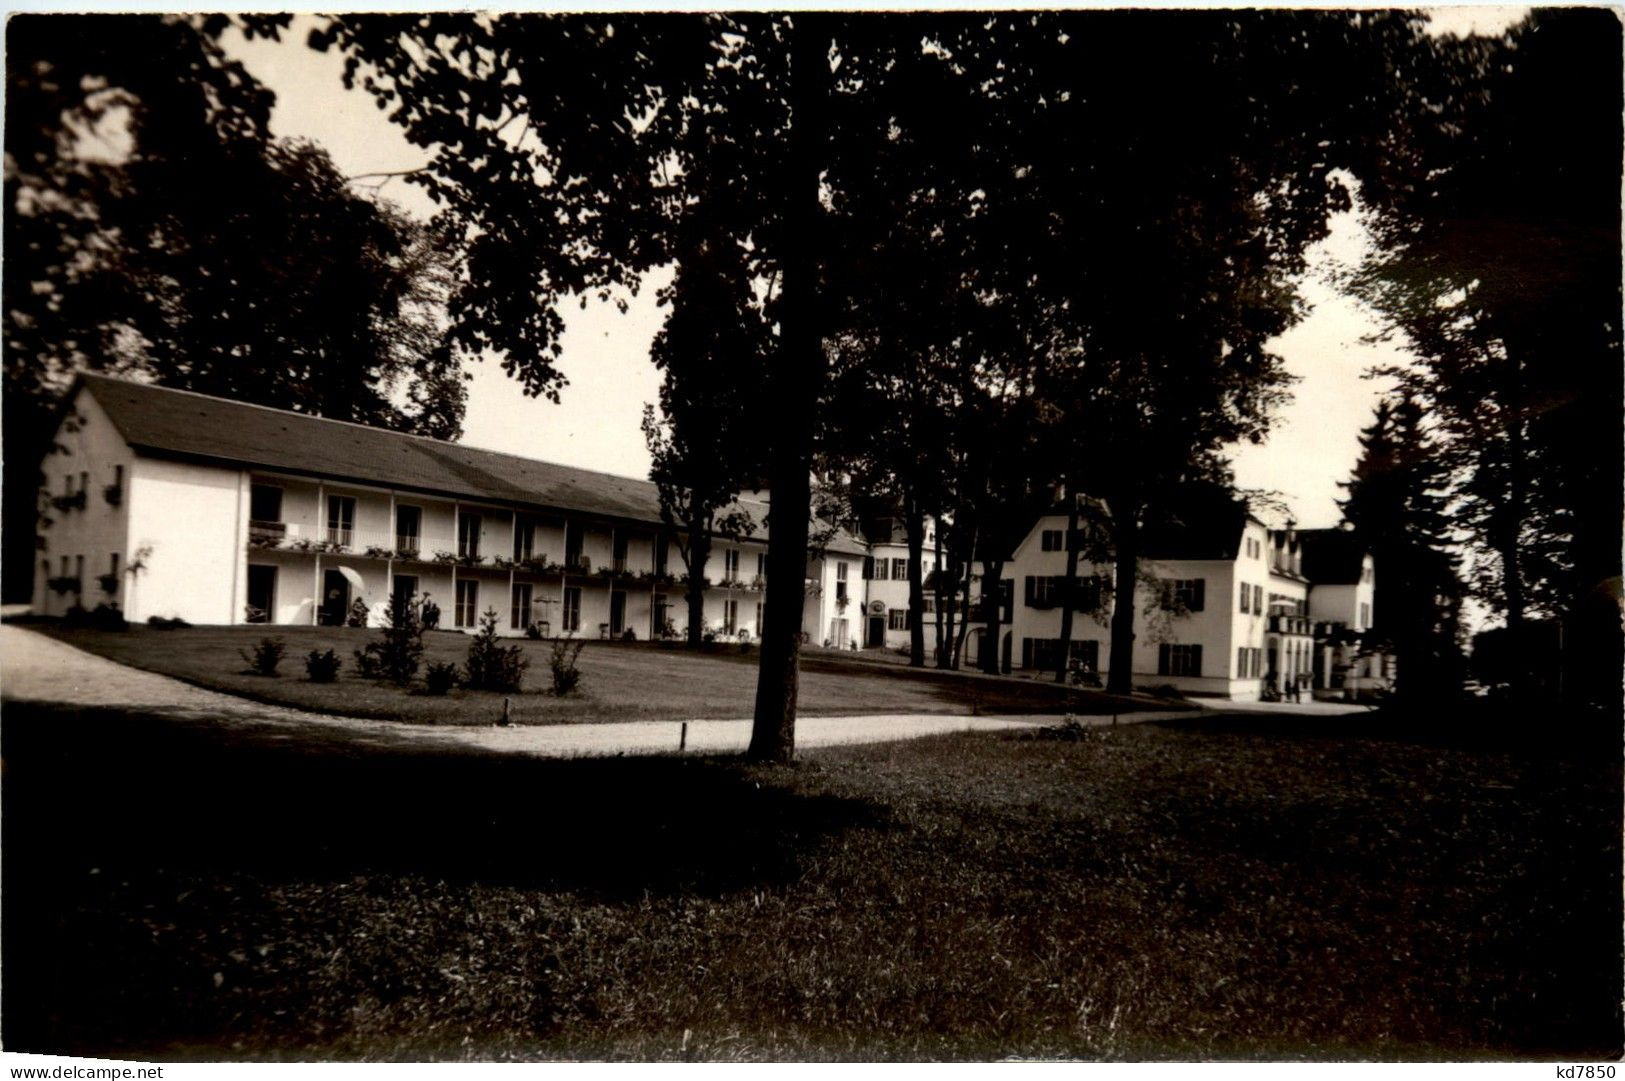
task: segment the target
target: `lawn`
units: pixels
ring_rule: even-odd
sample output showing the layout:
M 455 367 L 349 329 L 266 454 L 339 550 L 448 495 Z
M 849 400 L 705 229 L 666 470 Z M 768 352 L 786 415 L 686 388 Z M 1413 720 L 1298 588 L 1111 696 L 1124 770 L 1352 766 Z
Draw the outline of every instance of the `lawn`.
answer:
M 197 627 L 163 631 L 139 625 L 123 632 L 68 628 L 49 622 L 30 626 L 77 647 L 131 665 L 261 701 L 344 715 L 444 724 L 492 724 L 502 713 L 503 695 L 459 689 L 437 698 L 358 677 L 353 653 L 379 632 L 357 628 L 273 627 Z M 522 724 L 749 717 L 753 711 L 758 656 L 731 645 L 705 654 L 648 643 L 587 642 L 578 660 L 584 677 L 577 694 L 553 697 L 548 664 L 552 643 L 514 639 L 530 661 L 521 694 L 512 697 L 513 718 Z M 1179 708 L 1180 704 L 1138 696 L 1126 698 L 1084 690 L 1068 690 L 1042 680 L 917 670 L 832 651 L 808 650 L 803 655 L 798 711 L 808 716 L 901 713 L 1001 714 L 1130 712 L 1134 710 Z M 288 649 L 276 678 L 253 675 L 242 655 L 267 635 L 283 639 Z M 425 663 L 465 661 L 470 638 L 454 631 L 425 634 Z M 305 679 L 305 655 L 332 648 L 345 663 L 335 684 L 314 684 Z
M 1620 780 L 1617 750 L 1416 740 L 1356 729 L 1295 731 L 1286 722 L 1124 726 L 1048 738 L 971 735 L 807 753 L 794 768 L 679 758 L 569 761 L 379 750 L 220 730 L 111 712 L 70 713 L 8 705 L 4 729 L 3 1041 L 9 1050 L 172 1058 L 975 1059 L 1036 1056 L 1099 1058 L 1608 1058 L 1620 1054 Z

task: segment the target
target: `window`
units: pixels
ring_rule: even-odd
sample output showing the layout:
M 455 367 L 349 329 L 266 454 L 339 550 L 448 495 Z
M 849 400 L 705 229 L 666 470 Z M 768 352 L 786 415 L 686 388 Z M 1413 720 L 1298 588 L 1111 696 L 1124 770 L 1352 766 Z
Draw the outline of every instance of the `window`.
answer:
M 1046 552 L 1063 550 L 1063 531 L 1058 529 L 1052 530 L 1046 529 L 1041 532 L 1041 549 Z
M 765 577 L 766 568 L 765 561 L 765 553 L 756 553 L 756 568 L 755 572 L 758 577 Z
M 80 478 L 79 489 L 80 493 L 88 493 L 88 472 L 81 471 Z
M 888 580 L 889 576 L 889 563 L 886 558 L 882 557 L 873 559 L 873 565 L 872 576 L 874 580 Z
M 724 553 L 724 580 L 737 580 L 739 569 L 739 551 L 735 549 L 726 549 Z
M 1256 585 L 1253 588 L 1253 608 L 1256 614 L 1263 614 L 1263 593 L 1262 586 Z
M 1198 612 L 1204 610 L 1205 579 L 1173 579 L 1163 580 L 1163 594 L 1162 607 L 1166 610 L 1183 610 L 1189 612 Z
M 347 547 L 351 546 L 354 541 L 355 499 L 351 497 L 337 496 L 329 496 L 327 511 L 327 542 Z
M 1359 606 L 1359 625 L 1358 630 L 1365 630 L 1369 628 L 1371 619 L 1371 607 L 1369 603 L 1362 602 Z
M 1236 678 L 1245 678 L 1247 673 L 1248 655 L 1248 647 L 1238 647 L 1237 654 Z
M 420 549 L 421 521 L 421 509 L 415 506 L 398 505 L 396 509 L 396 549 L 402 553 L 415 553 Z
M 755 633 L 759 639 L 762 634 L 764 606 L 762 602 L 758 602 L 755 607 Z
M 724 604 L 724 614 L 723 629 L 725 634 L 732 635 L 737 633 L 738 602 L 734 600 L 726 600 Z
M 1186 645 L 1164 643 L 1159 648 L 1159 659 L 1158 674 L 1166 676 L 1189 676 L 1196 677 L 1201 675 L 1201 654 L 1202 648 L 1200 644 Z
M 612 534 L 612 569 L 617 573 L 625 573 L 627 568 L 628 546 L 628 538 L 624 532 L 617 531 Z
M 1065 577 L 1045 576 L 1026 576 L 1024 586 L 1025 591 L 1024 602 L 1026 606 L 1037 608 L 1052 608 L 1060 603 L 1064 589 Z
M 1249 583 L 1241 583 L 1239 589 L 1240 612 L 1245 614 L 1250 612 L 1250 606 L 1251 588 Z
M 836 565 L 836 601 L 845 601 L 848 595 L 847 588 L 848 563 L 839 560 Z
M 276 486 L 255 483 L 251 485 L 250 506 L 250 519 L 256 522 L 267 523 L 280 523 L 282 519 L 282 501 L 283 489 Z
M 391 597 L 401 597 L 404 602 L 409 603 L 418 591 L 419 580 L 417 576 L 396 574 L 393 578 L 391 588 Z
M 528 583 L 515 583 L 512 588 L 510 629 L 523 630 L 531 625 L 532 596 L 532 585 Z
M 514 524 L 512 560 L 519 562 L 531 559 L 534 553 L 535 521 L 524 516 L 515 515 Z
M 74 576 L 79 582 L 82 588 L 84 572 L 84 561 L 85 557 L 82 555 L 76 555 Z
M 1024 638 L 1022 645 L 1022 665 L 1025 668 L 1052 672 L 1058 665 L 1061 642 L 1059 638 L 1049 639 Z M 1087 672 L 1098 672 L 1099 642 L 1094 640 L 1075 640 L 1070 643 L 1070 654 L 1072 666 Z
M 897 631 L 909 630 L 908 612 L 907 608 L 893 608 L 888 610 L 888 630 Z
M 667 572 L 668 556 L 668 539 L 665 535 L 661 535 L 656 538 L 654 549 L 654 570 L 657 575 L 662 575 Z
M 482 530 L 482 518 L 479 514 L 462 513 L 458 514 L 458 553 L 461 558 L 479 559 L 480 542 Z
M 454 619 L 456 628 L 471 628 L 477 625 L 478 597 L 478 581 L 464 579 L 456 582 L 456 593 Z
M 578 632 L 580 628 L 581 606 L 581 587 L 566 587 L 564 591 L 563 606 L 563 631 L 568 633 L 573 632 Z
M 610 610 L 609 631 L 612 638 L 619 639 L 626 629 L 625 625 L 626 593 L 622 591 L 613 591 L 610 597 Z
M 909 561 L 905 558 L 895 558 L 891 560 L 891 577 L 895 580 L 905 580 L 909 578 Z
M 583 536 L 581 530 L 571 530 L 566 522 L 563 528 L 565 533 L 565 565 L 573 570 L 581 566 L 582 552 Z

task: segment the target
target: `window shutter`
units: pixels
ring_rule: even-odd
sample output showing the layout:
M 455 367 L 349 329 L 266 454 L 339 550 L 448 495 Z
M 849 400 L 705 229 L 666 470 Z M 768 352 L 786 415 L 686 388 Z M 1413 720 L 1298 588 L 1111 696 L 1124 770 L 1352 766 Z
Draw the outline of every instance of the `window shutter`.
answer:
M 1169 644 L 1164 643 L 1159 645 L 1158 664 L 1158 674 L 1165 676 L 1169 674 L 1171 648 Z
M 863 579 L 870 580 L 873 576 L 873 557 L 865 556 L 863 566 Z
M 1194 580 L 1192 588 L 1190 608 L 1191 612 L 1198 612 L 1204 610 L 1205 596 L 1205 579 L 1199 578 Z
M 1024 604 L 1030 607 L 1033 606 L 1035 597 L 1035 576 L 1026 576 L 1024 580 Z
M 1033 665 L 1033 639 L 1030 637 L 1024 637 L 1022 641 L 1022 667 L 1030 669 Z M 1031 580 L 1029 577 L 1029 584 Z
M 1199 643 L 1189 646 L 1190 670 L 1190 675 L 1197 677 L 1202 676 L 1202 647 Z

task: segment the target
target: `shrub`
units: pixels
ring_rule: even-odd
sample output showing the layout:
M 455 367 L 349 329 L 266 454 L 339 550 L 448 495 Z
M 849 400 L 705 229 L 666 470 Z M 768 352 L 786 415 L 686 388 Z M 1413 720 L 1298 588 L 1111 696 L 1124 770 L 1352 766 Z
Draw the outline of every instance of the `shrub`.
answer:
M 497 611 L 489 607 L 481 618 L 479 631 L 471 641 L 465 666 L 464 684 L 472 689 L 509 692 L 518 691 L 525 671 L 529 663 L 519 646 L 504 646 L 500 644 L 497 633 Z
M 331 648 L 325 651 L 310 651 L 306 659 L 307 678 L 313 683 L 330 683 L 335 681 L 342 662 Z
M 88 626 L 90 621 L 88 610 L 76 603 L 63 612 L 63 622 L 66 627 L 75 628 Z
M 581 677 L 578 666 L 578 659 L 585 642 L 580 640 L 572 641 L 561 639 L 555 642 L 549 661 L 553 695 L 560 697 L 567 696 L 575 691 L 579 684 Z
M 358 597 L 352 601 L 347 614 L 345 625 L 349 627 L 356 627 L 363 628 L 367 626 L 370 614 L 370 608 L 364 599 Z
M 178 617 L 164 617 L 155 615 L 148 618 L 147 623 L 149 627 L 159 630 L 170 630 L 187 628 L 191 626 L 187 621 Z
M 425 676 L 427 695 L 443 696 L 458 683 L 458 666 L 451 662 L 435 662 L 428 666 Z
M 525 632 L 527 639 L 534 640 L 541 640 L 543 636 L 540 624 L 534 622 L 526 626 Z
M 97 629 L 106 630 L 123 631 L 127 629 L 128 623 L 117 605 L 100 604 L 90 613 L 89 620 L 91 626 Z
M 624 642 L 633 642 L 638 641 L 636 631 L 632 628 L 628 627 L 622 632 L 621 639 Z
M 365 678 L 389 680 L 403 687 L 415 677 L 421 663 L 423 651 L 422 636 L 424 628 L 418 603 L 402 594 L 394 594 L 390 600 L 388 625 L 384 628 L 378 641 L 368 643 L 363 649 L 355 651 L 358 672 Z
M 239 650 L 239 653 L 250 666 L 253 673 L 268 677 L 277 675 L 277 668 L 286 651 L 286 644 L 281 638 L 268 637 L 263 639 L 255 646 L 252 654 Z

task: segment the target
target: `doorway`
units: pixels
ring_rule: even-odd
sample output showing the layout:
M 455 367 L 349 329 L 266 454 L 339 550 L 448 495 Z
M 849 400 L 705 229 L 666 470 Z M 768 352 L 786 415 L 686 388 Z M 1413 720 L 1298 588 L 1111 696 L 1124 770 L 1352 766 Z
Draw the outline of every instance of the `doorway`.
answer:
M 324 572 L 323 596 L 318 623 L 325 626 L 343 626 L 350 606 L 350 583 L 341 571 L 329 569 Z
M 277 567 L 270 565 L 249 564 L 247 568 L 247 602 L 246 623 L 269 623 L 274 622 Z
M 871 616 L 868 620 L 868 631 L 866 644 L 868 648 L 874 648 L 883 647 L 885 643 L 886 617 L 882 616 Z

